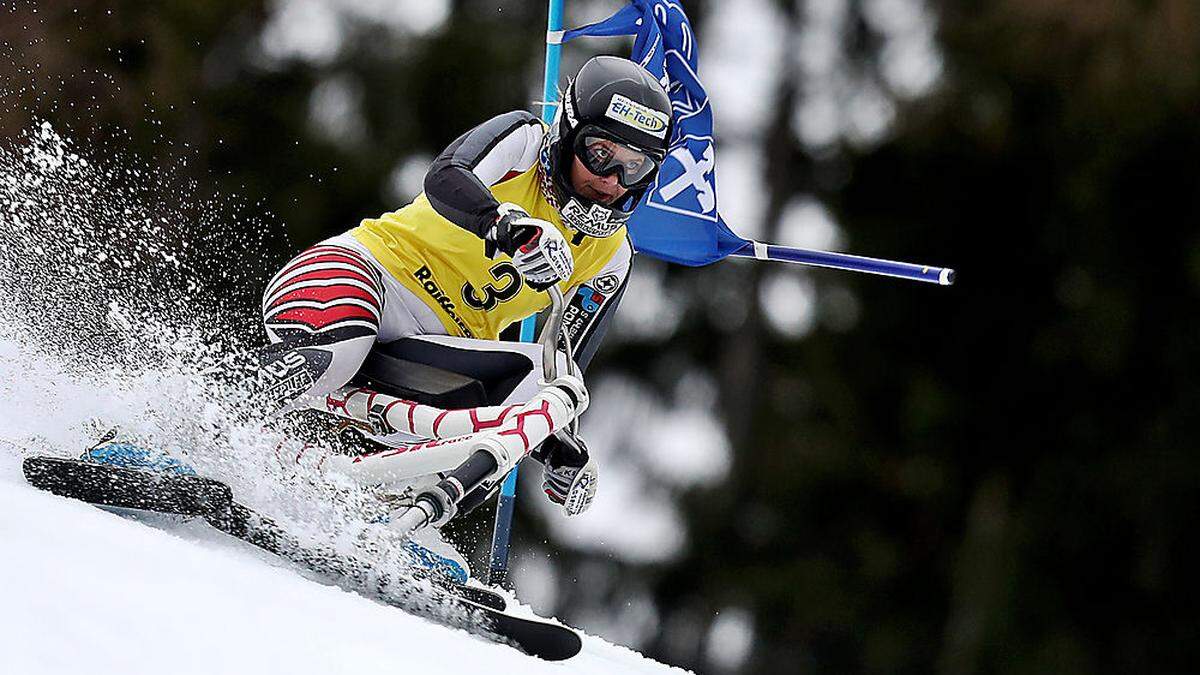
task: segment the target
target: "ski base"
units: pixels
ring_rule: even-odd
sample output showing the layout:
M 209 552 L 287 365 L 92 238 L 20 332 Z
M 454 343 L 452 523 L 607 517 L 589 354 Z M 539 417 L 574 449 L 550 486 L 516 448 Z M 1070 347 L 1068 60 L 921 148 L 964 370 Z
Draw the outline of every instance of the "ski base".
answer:
M 214 528 L 326 577 L 345 589 L 434 621 L 513 644 L 529 655 L 552 661 L 568 659 L 582 651 L 582 639 L 572 630 L 557 624 L 504 614 L 505 598 L 485 589 L 465 586 L 435 587 L 434 594 L 410 581 L 381 574 L 362 561 L 341 554 L 328 547 L 308 547 L 272 520 L 233 500 L 231 488 L 219 481 L 192 475 L 168 474 L 102 465 L 84 461 L 49 457 L 29 457 L 22 463 L 25 476 L 30 485 L 56 495 L 100 505 L 204 518 Z M 439 614 L 430 606 L 445 603 L 464 609 L 473 621 L 463 622 Z
M 109 466 L 71 459 L 35 456 L 26 458 L 23 463 L 23 474 L 32 486 L 59 496 L 73 498 L 99 505 L 189 516 L 203 516 L 228 509 L 233 500 L 232 492 L 227 485 L 214 480 L 192 475 L 156 473 L 134 469 Z

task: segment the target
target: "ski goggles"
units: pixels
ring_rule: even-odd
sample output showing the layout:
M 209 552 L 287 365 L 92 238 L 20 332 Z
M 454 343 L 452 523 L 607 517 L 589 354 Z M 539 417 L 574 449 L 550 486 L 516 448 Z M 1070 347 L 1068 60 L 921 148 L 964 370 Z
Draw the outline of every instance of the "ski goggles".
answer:
M 599 176 L 617 175 L 619 184 L 626 189 L 635 189 L 648 186 L 653 180 L 659 167 L 659 160 L 653 156 L 630 146 L 595 127 L 585 127 L 577 134 L 574 146 L 574 154 L 592 174 Z

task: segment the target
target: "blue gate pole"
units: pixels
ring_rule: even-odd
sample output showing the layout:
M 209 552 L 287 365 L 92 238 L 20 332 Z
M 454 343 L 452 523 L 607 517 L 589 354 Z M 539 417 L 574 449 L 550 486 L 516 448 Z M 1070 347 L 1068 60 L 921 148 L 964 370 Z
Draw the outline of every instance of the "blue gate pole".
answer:
M 503 585 L 507 578 L 510 541 L 518 475 L 518 468 L 514 467 L 502 484 L 496 512 L 487 582 L 492 585 Z M 556 112 L 558 97 L 558 80 L 561 51 L 564 0 L 548 0 L 548 27 L 546 39 L 547 43 L 542 104 L 542 120 L 548 124 L 552 122 Z M 535 338 L 536 316 L 529 316 L 521 322 L 521 341 L 533 342 Z

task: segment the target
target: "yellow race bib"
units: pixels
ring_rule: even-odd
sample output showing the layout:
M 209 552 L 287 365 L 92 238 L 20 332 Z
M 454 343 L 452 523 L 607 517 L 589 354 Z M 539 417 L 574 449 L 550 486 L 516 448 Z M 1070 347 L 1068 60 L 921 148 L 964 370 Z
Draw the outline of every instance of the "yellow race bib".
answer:
M 479 237 L 440 216 L 422 192 L 410 205 L 375 219 L 366 219 L 349 233 L 363 244 L 392 275 L 426 303 L 441 320 L 449 335 L 496 340 L 505 327 L 548 306 L 549 300 L 545 293 L 536 291 L 523 284 L 508 255 L 500 254 L 493 260 L 484 256 L 484 243 Z M 625 239 L 624 226 L 611 236 L 602 239 L 586 237 L 577 245 L 573 242 L 574 234 L 563 225 L 559 212 L 543 196 L 539 188 L 539 170 L 537 164 L 525 172 L 492 186 L 490 190 L 498 201 L 518 204 L 533 217 L 552 222 L 568 240 L 575 262 L 574 273 L 570 279 L 558 284 L 564 293 L 597 275 L 620 249 Z

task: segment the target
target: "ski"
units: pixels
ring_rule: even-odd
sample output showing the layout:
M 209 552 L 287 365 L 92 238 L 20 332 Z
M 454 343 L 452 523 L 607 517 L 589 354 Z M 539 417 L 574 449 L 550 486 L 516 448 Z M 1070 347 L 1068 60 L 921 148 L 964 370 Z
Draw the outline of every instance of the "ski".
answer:
M 499 594 L 486 589 L 458 584 L 450 584 L 443 587 L 447 591 L 464 599 L 503 613 L 507 607 L 507 600 Z
M 235 502 L 228 514 L 208 519 L 211 525 L 231 535 L 319 573 L 346 581 L 359 593 L 412 613 L 414 600 L 422 602 L 427 594 L 404 580 L 377 574 L 366 564 L 328 549 L 307 547 L 271 520 Z M 485 604 L 504 600 L 500 596 L 478 589 L 460 586 L 448 590 L 454 601 L 469 609 L 476 619 L 479 627 L 517 645 L 522 651 L 546 660 L 564 660 L 577 654 L 582 649 L 582 640 L 573 630 L 552 623 L 512 616 Z
M 33 486 L 59 496 L 78 499 L 92 504 L 204 518 L 212 527 L 324 577 L 340 587 L 424 618 L 509 644 L 532 656 L 553 661 L 572 658 L 583 648 L 580 636 L 570 629 L 550 622 L 505 614 L 505 598 L 485 589 L 463 586 L 422 585 L 378 571 L 366 562 L 340 553 L 329 547 L 307 546 L 274 521 L 233 500 L 231 489 L 221 482 L 199 476 L 167 474 L 101 465 L 79 460 L 45 457 L 26 457 L 22 467 L 27 481 Z
M 228 486 L 218 481 L 193 475 L 169 474 L 103 465 L 79 460 L 39 456 L 33 456 L 23 460 L 23 472 L 26 479 L 32 486 L 59 496 L 73 498 L 98 505 L 134 509 L 189 516 L 202 516 L 227 510 L 234 499 Z

